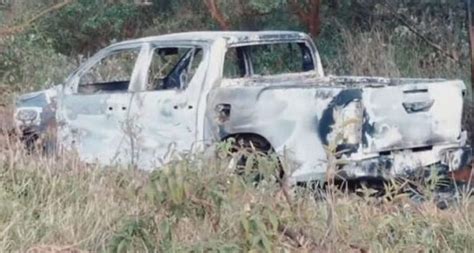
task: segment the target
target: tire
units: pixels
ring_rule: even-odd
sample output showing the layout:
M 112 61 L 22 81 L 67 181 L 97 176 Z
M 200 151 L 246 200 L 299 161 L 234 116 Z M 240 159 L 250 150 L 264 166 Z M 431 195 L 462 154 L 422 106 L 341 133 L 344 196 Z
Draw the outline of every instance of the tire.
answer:
M 274 152 L 274 151 L 270 144 L 265 140 L 261 138 L 248 138 L 237 136 L 234 141 L 231 151 L 235 157 L 236 161 L 236 174 L 244 177 L 250 181 L 257 183 L 261 182 L 265 177 L 272 174 L 279 180 L 283 179 L 284 173 L 280 160 L 274 161 L 277 163 L 275 172 L 264 172 L 260 166 L 259 161 L 264 161 L 266 158 L 270 164 L 274 158 L 270 157 Z

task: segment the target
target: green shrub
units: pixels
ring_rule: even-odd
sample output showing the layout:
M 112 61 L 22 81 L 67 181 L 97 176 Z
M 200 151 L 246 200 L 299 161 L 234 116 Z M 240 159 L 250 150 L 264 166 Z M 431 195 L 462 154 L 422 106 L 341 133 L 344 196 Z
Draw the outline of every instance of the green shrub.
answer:
M 149 173 L 120 168 L 101 169 L 81 164 L 72 156 L 67 155 L 54 159 L 26 156 L 18 149 L 0 151 L 0 252 L 23 252 L 32 247 L 42 245 L 68 246 L 95 252 L 292 252 L 336 251 L 345 252 L 352 250 L 391 251 L 470 252 L 474 250 L 474 234 L 472 229 L 474 220 L 474 202 L 466 196 L 459 202 L 446 210 L 439 210 L 431 199 L 417 204 L 404 195 L 393 195 L 378 199 L 364 194 L 352 194 L 331 190 L 327 191 L 325 200 L 315 201 L 312 192 L 305 188 L 289 190 L 282 187 L 269 174 L 257 185 L 236 174 L 230 159 L 223 150 L 219 158 L 208 158 L 198 155 L 172 163 L 159 170 Z M 275 164 L 260 162 L 261 171 L 271 171 Z

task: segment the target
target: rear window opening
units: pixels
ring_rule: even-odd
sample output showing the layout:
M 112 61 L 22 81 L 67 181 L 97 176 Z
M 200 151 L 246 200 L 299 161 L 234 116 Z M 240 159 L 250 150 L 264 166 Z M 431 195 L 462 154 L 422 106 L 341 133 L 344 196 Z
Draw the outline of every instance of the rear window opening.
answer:
M 266 44 L 235 47 L 229 48 L 225 58 L 224 68 L 224 72 L 223 76 L 230 79 L 247 77 L 275 75 L 289 73 L 298 73 L 311 71 L 315 69 L 315 66 L 311 51 L 305 43 L 275 43 L 271 44 Z
M 174 48 L 171 47 L 167 48 L 154 48 L 152 60 L 148 73 L 148 81 L 145 88 L 149 91 L 164 90 L 185 90 L 196 73 L 198 68 L 202 61 L 203 57 L 203 52 L 202 48 L 196 47 L 186 47 Z

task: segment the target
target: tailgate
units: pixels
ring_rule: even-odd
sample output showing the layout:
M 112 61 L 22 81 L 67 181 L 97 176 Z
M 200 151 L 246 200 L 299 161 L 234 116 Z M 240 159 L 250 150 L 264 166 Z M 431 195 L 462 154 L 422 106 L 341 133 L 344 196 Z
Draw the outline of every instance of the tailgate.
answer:
M 447 144 L 459 142 L 461 130 L 464 84 L 460 81 L 441 81 L 441 82 L 406 84 L 398 86 L 368 87 L 363 88 L 362 101 L 365 110 L 362 141 L 363 141 L 364 152 L 368 153 L 399 149 L 427 147 L 437 144 Z

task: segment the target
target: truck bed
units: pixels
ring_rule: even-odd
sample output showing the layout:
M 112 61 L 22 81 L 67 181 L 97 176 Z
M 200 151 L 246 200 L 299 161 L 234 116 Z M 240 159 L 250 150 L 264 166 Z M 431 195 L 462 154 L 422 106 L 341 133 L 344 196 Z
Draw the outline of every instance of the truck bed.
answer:
M 311 71 L 312 72 L 300 73 L 295 73 L 266 76 L 258 76 L 234 79 L 225 79 L 222 84 L 222 86 L 251 86 L 256 85 L 260 86 L 264 85 L 279 86 L 293 86 L 304 85 L 336 87 L 342 87 L 346 88 L 392 86 L 396 86 L 409 84 L 428 83 L 435 83 L 449 81 L 445 79 L 408 78 L 392 78 L 380 77 L 358 76 L 330 76 L 320 77 L 318 73 Z
M 389 160 L 389 163 L 399 163 L 392 173 L 396 173 L 442 162 L 447 148 L 465 146 L 466 137 L 461 125 L 465 87 L 462 81 L 437 79 L 395 79 L 372 77 L 319 77 L 314 73 L 306 74 L 288 74 L 266 77 L 258 77 L 224 80 L 221 86 L 211 93 L 212 104 L 229 104 L 232 108 L 231 119 L 221 127 L 224 133 L 242 132 L 251 132 L 260 133 L 272 143 L 281 152 L 291 149 L 296 160 L 310 168 L 325 172 L 327 168 L 327 147 L 334 147 L 333 151 L 339 158 L 356 163 L 363 163 L 366 159 L 386 157 L 393 158 L 395 154 L 406 154 L 407 159 Z

